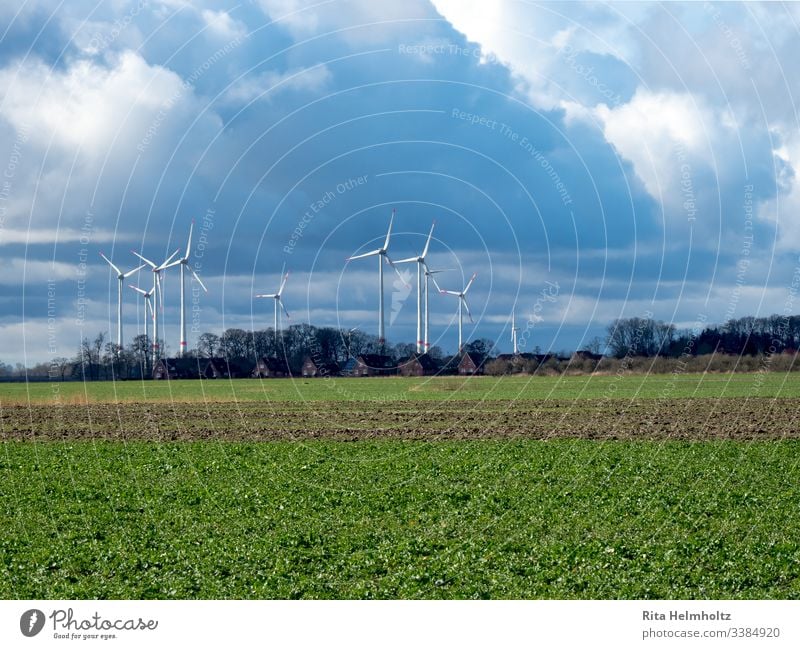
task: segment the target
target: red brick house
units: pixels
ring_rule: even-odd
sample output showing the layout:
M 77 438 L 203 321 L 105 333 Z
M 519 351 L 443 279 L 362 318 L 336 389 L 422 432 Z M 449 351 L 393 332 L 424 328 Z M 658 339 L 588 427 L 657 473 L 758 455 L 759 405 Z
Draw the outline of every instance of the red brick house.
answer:
M 399 363 L 398 373 L 403 376 L 425 376 L 436 375 L 441 370 L 441 364 L 439 363 L 428 354 L 415 354 L 404 360 Z
M 316 361 L 312 356 L 307 356 L 304 361 L 301 372 L 303 377 L 309 378 L 331 376 L 338 376 L 340 371 L 338 364 L 331 362 Z
M 260 357 L 251 373 L 254 378 L 282 378 L 289 377 L 291 373 L 286 361 L 282 359 L 271 357 Z
M 152 376 L 153 380 L 190 379 L 195 379 L 199 378 L 201 373 L 200 364 L 200 359 L 194 358 L 162 358 L 157 361 L 153 369 Z
M 352 376 L 356 377 L 375 376 L 384 376 L 396 374 L 397 368 L 392 358 L 389 356 L 377 354 L 362 354 L 357 357 L 352 372 Z
M 478 354 L 473 352 L 465 352 L 460 359 L 458 366 L 458 374 L 463 375 L 475 375 L 484 373 L 484 364 L 485 358 Z

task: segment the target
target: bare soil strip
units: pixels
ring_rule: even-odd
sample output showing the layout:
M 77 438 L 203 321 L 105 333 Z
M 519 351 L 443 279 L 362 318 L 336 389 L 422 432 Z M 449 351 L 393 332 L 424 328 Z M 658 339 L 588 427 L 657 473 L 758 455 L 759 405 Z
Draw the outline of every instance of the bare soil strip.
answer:
M 753 440 L 800 438 L 796 417 L 800 409 L 800 399 L 753 398 L 749 399 L 692 399 L 582 400 L 578 402 L 554 401 L 489 401 L 396 402 L 218 403 L 138 403 L 79 405 L 4 406 L 0 411 L 0 440 L 140 440 L 161 441 L 188 440 L 254 441 L 330 439 L 347 441 L 385 439 L 442 440 L 446 439 L 577 438 L 595 439 L 686 440 L 730 439 Z

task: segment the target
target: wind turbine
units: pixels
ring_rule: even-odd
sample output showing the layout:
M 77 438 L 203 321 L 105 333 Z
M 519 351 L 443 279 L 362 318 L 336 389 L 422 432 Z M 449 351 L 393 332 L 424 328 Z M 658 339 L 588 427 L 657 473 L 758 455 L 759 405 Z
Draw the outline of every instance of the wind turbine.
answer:
M 194 221 L 191 222 L 189 235 L 185 255 L 171 263 L 166 262 L 162 265 L 164 270 L 174 266 L 180 266 L 180 338 L 178 355 L 181 357 L 185 355 L 187 346 L 186 337 L 185 296 L 185 276 L 187 268 L 192 276 L 200 285 L 207 294 L 207 289 L 193 268 L 189 267 L 189 261 Z
M 117 345 L 121 348 L 123 344 L 122 304 L 122 299 L 123 283 L 125 279 L 142 269 L 145 265 L 141 265 L 137 268 L 124 273 L 101 252 L 100 251 L 100 256 L 104 259 L 117 274 L 118 284 L 118 310 L 117 335 Z
M 377 256 L 379 263 L 379 330 L 378 334 L 379 342 L 383 347 L 385 341 L 384 297 L 383 280 L 383 263 L 384 259 L 392 266 L 405 285 L 405 281 L 396 268 L 387 253 L 395 211 L 393 210 L 384 244 L 381 248 L 372 251 L 347 258 L 347 262 L 372 256 Z
M 271 294 L 258 294 L 253 297 L 258 298 L 270 298 L 274 299 L 274 330 L 276 349 L 276 351 L 279 344 L 279 308 L 283 310 L 287 318 L 291 317 L 283 304 L 281 296 L 290 272 L 286 272 L 282 279 L 277 293 Z
M 148 335 L 148 326 L 147 322 L 148 318 L 148 312 L 153 313 L 152 297 L 153 293 L 153 289 L 146 291 L 137 286 L 129 285 L 129 287 L 138 293 L 143 296 L 144 308 L 144 335 L 146 339 Z
M 164 269 L 178 253 L 180 249 L 176 249 L 161 265 L 157 265 L 150 260 L 144 257 L 135 251 L 131 251 L 149 266 L 153 274 L 153 281 L 152 298 L 155 298 L 155 304 L 153 310 L 153 341 L 152 345 L 153 353 L 153 367 L 159 361 L 158 318 L 158 303 L 160 298 L 163 310 L 163 294 L 161 291 L 161 274 Z
M 518 353 L 518 339 L 517 334 L 520 328 L 516 326 L 515 321 L 515 312 L 516 311 L 512 310 L 511 338 L 513 346 L 513 354 L 516 356 Z
M 417 353 L 427 352 L 427 335 L 423 338 L 422 328 L 423 314 L 423 288 L 422 283 L 424 274 L 425 280 L 425 310 L 426 332 L 427 333 L 427 291 L 428 279 L 427 268 L 425 262 L 435 225 L 434 221 L 422 252 L 420 256 L 397 260 L 396 264 L 416 262 L 417 266 L 417 332 L 416 349 Z
M 459 321 L 458 334 L 459 346 L 458 344 L 459 354 L 462 354 L 462 347 L 463 309 L 465 308 L 470 318 L 471 323 L 473 321 L 466 299 L 466 294 L 477 276 L 475 272 L 464 289 L 461 291 L 455 291 L 439 289 L 440 293 L 457 296 L 459 300 L 458 309 L 458 315 Z

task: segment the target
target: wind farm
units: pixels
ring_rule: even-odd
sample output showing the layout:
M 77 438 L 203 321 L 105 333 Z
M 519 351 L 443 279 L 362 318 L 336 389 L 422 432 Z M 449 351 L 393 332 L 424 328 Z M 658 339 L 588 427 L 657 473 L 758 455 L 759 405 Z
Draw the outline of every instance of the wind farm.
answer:
M 149 364 L 155 378 L 180 378 L 164 368 L 178 366 L 164 351 L 160 334 L 166 327 L 165 276 L 172 269 L 179 269 L 178 314 L 178 341 L 176 359 L 196 358 L 197 352 L 189 353 L 187 335 L 187 280 L 195 282 L 206 295 L 208 289 L 191 263 L 194 223 L 192 219 L 185 247 L 177 249 L 159 264 L 138 251 L 131 251 L 142 264 L 124 273 L 101 252 L 102 257 L 117 275 L 118 283 L 117 304 L 117 343 L 120 348 L 124 345 L 123 330 L 123 282 L 148 267 L 152 275 L 152 288 L 146 290 L 137 285 L 129 286 L 141 298 L 143 315 L 143 334 L 151 349 Z M 428 264 L 436 223 L 432 223 L 419 253 L 396 261 L 389 256 L 389 248 L 398 211 L 392 209 L 382 247 L 347 257 L 346 263 L 375 258 L 378 263 L 376 348 L 372 352 L 383 358 L 379 374 L 384 375 L 389 370 L 386 359 L 387 345 L 385 304 L 384 265 L 390 265 L 401 285 L 410 288 L 397 266 L 408 264 L 416 265 L 416 283 L 415 288 L 416 308 L 414 354 L 427 356 L 431 350 L 430 333 L 431 312 L 430 283 L 434 284 L 438 294 L 458 296 L 456 313 L 458 341 L 456 362 L 446 363 L 438 359 L 425 359 L 428 374 L 435 365 L 438 373 L 445 374 L 457 371 L 457 360 L 465 349 L 463 310 L 473 322 L 465 295 L 476 278 L 474 274 L 462 292 L 440 290 L 435 277 L 451 269 L 431 269 Z M 234 359 L 238 368 L 252 364 L 253 370 L 234 372 L 240 377 L 253 375 L 259 362 L 283 365 L 284 361 L 280 360 L 283 318 L 289 320 L 290 316 L 283 299 L 289 275 L 283 268 L 276 293 L 254 293 L 255 300 L 268 299 L 273 300 L 273 315 L 272 334 L 274 341 L 268 356 L 259 361 L 262 355 L 257 353 L 251 358 L 225 356 L 228 366 Z M 355 326 L 342 329 L 338 335 L 347 339 L 348 354 L 356 361 L 360 352 L 349 348 L 353 333 L 359 329 Z M 184 368 L 192 366 L 193 370 L 183 372 L 182 378 L 199 378 L 204 375 L 200 361 L 193 366 L 183 363 Z M 393 370 L 402 374 L 402 366 L 411 361 L 417 363 L 415 356 L 396 359 Z M 290 368 L 278 374 L 287 378 L 292 372 Z M 345 359 L 336 359 L 327 365 L 331 369 L 337 360 L 344 364 Z M 151 378 L 148 373 L 140 372 L 140 378 Z M 368 372 L 359 375 L 372 375 Z

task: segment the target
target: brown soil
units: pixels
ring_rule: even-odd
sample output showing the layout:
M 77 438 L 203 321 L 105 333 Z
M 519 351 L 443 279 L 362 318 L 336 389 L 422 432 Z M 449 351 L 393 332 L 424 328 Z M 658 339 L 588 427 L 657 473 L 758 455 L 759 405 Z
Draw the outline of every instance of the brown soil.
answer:
M 347 440 L 395 438 L 425 440 L 455 439 L 556 438 L 679 440 L 734 439 L 742 440 L 800 438 L 795 416 L 800 410 L 800 399 L 644 399 L 629 401 L 544 401 L 484 402 L 467 401 L 370 403 L 364 402 L 256 403 L 142 403 L 46 406 L 4 406 L 0 411 L 0 440 L 72 440 L 91 439 L 164 441 L 175 440 L 308 440 L 317 438 Z

